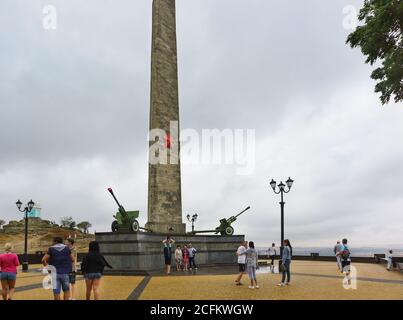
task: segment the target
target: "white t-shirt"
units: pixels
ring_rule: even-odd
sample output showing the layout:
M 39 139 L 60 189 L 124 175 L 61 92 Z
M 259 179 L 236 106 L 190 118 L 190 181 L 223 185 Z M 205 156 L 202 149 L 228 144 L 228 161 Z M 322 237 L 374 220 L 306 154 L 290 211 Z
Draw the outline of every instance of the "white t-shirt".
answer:
M 268 255 L 271 256 L 275 256 L 277 252 L 275 247 L 270 247 L 268 250 Z
M 238 257 L 238 264 L 246 264 L 246 248 L 244 246 L 240 246 L 237 251 Z

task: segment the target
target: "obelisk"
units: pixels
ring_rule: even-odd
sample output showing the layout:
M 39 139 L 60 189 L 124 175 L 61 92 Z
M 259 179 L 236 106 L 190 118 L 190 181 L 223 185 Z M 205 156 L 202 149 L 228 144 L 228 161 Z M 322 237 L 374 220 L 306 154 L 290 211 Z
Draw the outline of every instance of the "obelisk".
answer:
M 175 0 L 153 0 L 152 17 L 151 87 L 150 108 L 150 130 L 161 129 L 166 132 L 165 145 L 168 158 L 168 164 L 161 163 L 153 164 L 149 162 L 148 193 L 148 220 L 146 227 L 155 232 L 169 234 L 185 234 L 185 225 L 182 221 L 181 182 L 181 175 L 179 153 L 179 112 L 177 54 Z M 172 132 L 172 123 L 177 123 L 176 132 Z M 150 140 L 150 146 L 154 143 Z

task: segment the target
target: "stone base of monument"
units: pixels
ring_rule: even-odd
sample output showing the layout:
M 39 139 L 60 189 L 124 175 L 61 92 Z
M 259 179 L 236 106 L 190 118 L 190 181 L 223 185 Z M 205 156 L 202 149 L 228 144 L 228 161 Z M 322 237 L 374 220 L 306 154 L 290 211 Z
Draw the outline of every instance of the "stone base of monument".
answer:
M 99 242 L 101 252 L 109 263 L 113 266 L 113 270 L 105 268 L 105 274 L 149 274 L 161 272 L 164 270 L 163 241 L 167 235 L 161 234 L 141 232 L 133 233 L 95 233 L 95 239 Z M 190 243 L 197 249 L 196 260 L 196 264 L 201 267 L 212 266 L 219 266 L 232 265 L 236 266 L 237 262 L 236 250 L 244 239 L 244 235 L 225 236 L 215 235 L 178 235 L 173 237 L 176 241 L 172 249 L 172 267 L 175 267 L 174 251 L 177 245 L 182 245 Z

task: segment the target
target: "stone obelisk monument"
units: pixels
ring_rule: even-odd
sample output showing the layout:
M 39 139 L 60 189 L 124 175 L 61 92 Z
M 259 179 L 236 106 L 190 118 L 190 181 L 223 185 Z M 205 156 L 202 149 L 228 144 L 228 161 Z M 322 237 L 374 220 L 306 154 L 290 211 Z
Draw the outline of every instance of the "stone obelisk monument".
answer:
M 99 242 L 101 251 L 114 268 L 106 272 L 113 273 L 148 274 L 160 270 L 164 264 L 164 258 L 161 252 L 163 234 L 175 234 L 176 243 L 181 244 L 191 243 L 198 249 L 198 256 L 197 260 L 199 265 L 216 265 L 235 264 L 237 258 L 234 254 L 240 242 L 244 240 L 244 235 L 232 236 L 210 235 L 185 235 L 185 226 L 182 221 L 181 188 L 181 177 L 179 153 L 179 113 L 178 90 L 177 54 L 176 33 L 175 0 L 153 0 L 153 15 L 151 83 L 150 127 L 153 132 L 160 131 L 156 140 L 150 132 L 150 159 L 153 153 L 163 154 L 167 156 L 168 163 L 156 163 L 149 160 L 148 213 L 148 220 L 146 227 L 154 232 L 97 232 L 95 238 Z M 158 153 L 151 147 L 157 145 Z
M 148 220 L 146 227 L 157 233 L 180 234 L 185 234 L 185 225 L 182 221 L 181 176 L 179 150 L 179 113 L 178 84 L 177 53 L 175 0 L 153 0 L 152 17 L 152 39 L 150 117 L 150 130 L 161 130 L 165 132 L 164 140 L 160 142 L 167 156 L 167 163 L 160 163 L 154 164 L 149 161 L 148 194 Z M 150 156 L 155 156 L 151 154 L 156 151 L 150 149 Z M 155 142 L 150 140 L 150 146 Z

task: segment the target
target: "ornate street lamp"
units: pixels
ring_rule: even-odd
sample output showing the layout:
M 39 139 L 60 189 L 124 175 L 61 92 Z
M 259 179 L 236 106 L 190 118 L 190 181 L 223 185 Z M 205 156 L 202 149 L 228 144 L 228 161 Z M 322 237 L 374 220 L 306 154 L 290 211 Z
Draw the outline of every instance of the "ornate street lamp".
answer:
M 21 209 L 22 205 L 22 203 L 19 199 L 16 203 L 16 205 L 19 211 L 25 213 L 25 232 L 24 251 L 24 255 L 22 267 L 23 272 L 27 272 L 28 270 L 29 265 L 28 260 L 28 215 L 32 210 L 35 204 L 31 199 L 26 205 L 24 209 Z
M 191 217 L 188 213 L 187 217 L 188 221 L 192 223 L 192 233 L 194 233 L 194 224 L 196 221 L 198 217 L 198 215 L 197 214 L 193 214 Z
M 283 194 L 286 193 L 290 192 L 290 190 L 293 184 L 294 180 L 293 180 L 289 177 L 287 181 L 286 180 L 286 185 L 282 182 L 281 182 L 277 185 L 278 189 L 278 191 L 276 191 L 276 181 L 273 179 L 271 180 L 270 185 L 273 190 L 275 194 L 281 194 L 281 200 L 280 204 L 281 208 L 281 240 L 280 255 L 281 258 L 283 250 L 284 234 L 284 207 L 285 203 L 283 198 Z M 287 190 L 284 188 L 288 188 Z

